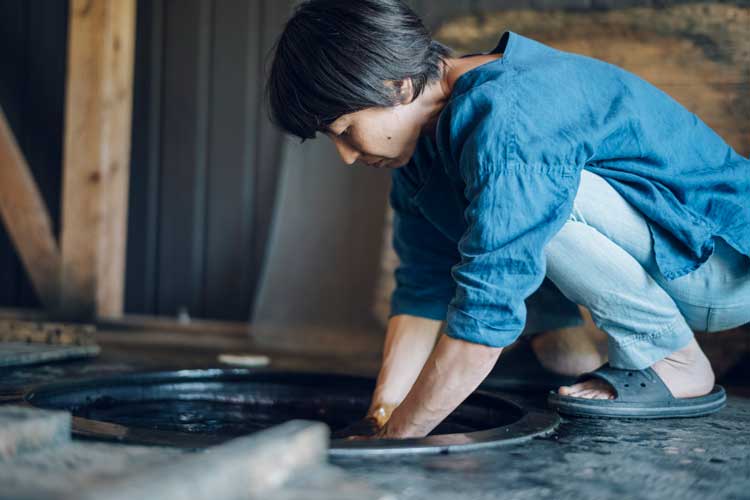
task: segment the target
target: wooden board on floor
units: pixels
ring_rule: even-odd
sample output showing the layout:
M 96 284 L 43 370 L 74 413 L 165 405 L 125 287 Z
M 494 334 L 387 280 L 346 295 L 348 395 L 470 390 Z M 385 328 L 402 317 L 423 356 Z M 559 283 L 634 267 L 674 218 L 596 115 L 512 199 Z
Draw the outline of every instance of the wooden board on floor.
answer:
M 99 354 L 101 350 L 94 339 L 95 329 L 93 325 L 85 325 L 0 319 L 0 367 L 22 366 L 71 359 L 93 357 Z
M 37 343 L 9 342 L 0 342 L 0 368 L 30 365 L 73 359 L 96 357 L 102 351 L 98 345 L 57 345 Z

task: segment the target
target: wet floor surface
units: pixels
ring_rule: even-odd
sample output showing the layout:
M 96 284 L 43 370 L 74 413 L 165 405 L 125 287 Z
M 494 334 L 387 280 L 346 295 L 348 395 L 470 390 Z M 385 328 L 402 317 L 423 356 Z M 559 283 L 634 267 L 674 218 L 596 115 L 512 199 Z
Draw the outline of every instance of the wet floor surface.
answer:
M 557 498 L 593 499 L 598 498 L 750 498 L 750 398 L 741 391 L 730 391 L 728 406 L 717 414 L 704 418 L 643 421 L 614 420 L 566 419 L 552 436 L 502 448 L 453 455 L 373 458 L 334 458 L 332 463 L 381 490 L 405 499 L 504 498 L 518 499 Z M 11 386 L 77 376 L 108 374 L 152 367 L 147 363 L 141 365 L 105 356 L 95 363 L 65 363 L 2 373 L 2 383 L 6 396 Z M 146 457 L 158 461 L 174 456 L 175 450 L 79 442 L 76 447 L 89 447 L 99 453 L 121 456 L 117 467 L 123 469 L 143 462 Z M 80 462 L 67 459 L 59 471 L 47 468 L 45 473 L 51 484 L 55 474 L 68 479 L 74 474 L 91 475 L 95 464 L 87 459 Z M 542 406 L 544 395 L 537 393 L 527 398 L 527 404 Z M 315 368 L 310 364 L 300 362 L 300 369 Z
M 516 446 L 467 454 L 364 461 L 338 459 L 333 462 L 356 476 L 366 478 L 371 483 L 402 498 L 519 498 L 655 498 L 750 498 L 750 399 L 730 396 L 728 406 L 717 414 L 706 418 L 642 421 L 577 419 L 564 421 L 555 434 Z

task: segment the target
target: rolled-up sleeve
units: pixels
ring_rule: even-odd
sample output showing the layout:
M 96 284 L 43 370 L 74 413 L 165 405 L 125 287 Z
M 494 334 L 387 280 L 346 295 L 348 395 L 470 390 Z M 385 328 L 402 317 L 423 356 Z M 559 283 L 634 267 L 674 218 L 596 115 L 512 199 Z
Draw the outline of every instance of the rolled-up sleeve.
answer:
M 393 232 L 393 247 L 400 261 L 395 273 L 396 288 L 391 296 L 391 315 L 406 314 L 438 320 L 445 320 L 448 305 L 454 295 L 455 284 L 451 275 L 451 267 L 457 263 L 459 258 L 456 245 L 442 233 L 413 205 L 399 173 L 393 175 L 390 196 L 390 202 L 394 211 Z
M 464 213 L 467 228 L 458 245 L 461 261 L 451 269 L 456 285 L 455 295 L 450 303 L 447 315 L 447 334 L 451 337 L 494 347 L 504 347 L 516 340 L 525 326 L 526 312 L 524 300 L 538 288 L 544 279 L 546 268 L 544 246 L 560 229 L 568 218 L 578 185 L 579 171 L 575 167 L 542 165 L 532 166 L 515 161 L 511 163 L 494 163 L 490 160 L 483 162 L 474 154 L 462 154 L 459 164 L 460 173 L 465 183 L 466 208 Z

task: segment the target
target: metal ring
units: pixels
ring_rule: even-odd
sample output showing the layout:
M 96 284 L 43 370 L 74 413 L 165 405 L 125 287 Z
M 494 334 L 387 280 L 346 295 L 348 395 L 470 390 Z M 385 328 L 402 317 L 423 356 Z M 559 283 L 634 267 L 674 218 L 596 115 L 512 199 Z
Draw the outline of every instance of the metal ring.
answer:
M 191 449 L 197 449 L 218 444 L 227 440 L 227 436 L 145 428 L 81 417 L 88 405 L 93 405 L 107 397 L 112 401 L 135 402 L 164 399 L 187 401 L 215 401 L 235 403 L 251 402 L 240 392 L 230 390 L 234 384 L 260 384 L 271 390 L 270 398 L 287 390 L 298 391 L 303 400 L 313 394 L 321 402 L 324 394 L 338 394 L 342 404 L 346 404 L 347 390 L 368 398 L 375 381 L 364 377 L 300 372 L 280 372 L 272 370 L 226 369 L 207 369 L 164 372 L 129 373 L 95 379 L 82 379 L 42 384 L 26 388 L 23 398 L 28 405 L 44 408 L 66 409 L 73 412 L 73 435 L 81 437 L 140 444 L 170 446 Z M 434 454 L 460 452 L 514 444 L 552 433 L 559 424 L 559 417 L 553 412 L 529 410 L 512 397 L 498 393 L 481 390 L 473 393 L 464 404 L 471 411 L 507 412 L 513 414 L 513 421 L 507 424 L 470 432 L 431 435 L 420 439 L 386 440 L 331 440 L 329 452 L 331 456 L 363 456 L 409 454 Z M 250 397 L 263 397 L 260 392 Z

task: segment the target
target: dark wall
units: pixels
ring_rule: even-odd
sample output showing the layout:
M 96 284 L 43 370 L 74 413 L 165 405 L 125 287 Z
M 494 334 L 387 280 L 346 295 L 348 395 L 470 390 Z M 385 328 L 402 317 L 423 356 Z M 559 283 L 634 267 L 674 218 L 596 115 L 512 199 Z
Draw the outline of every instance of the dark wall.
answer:
M 288 1 L 204 0 L 138 0 L 138 11 L 127 261 L 126 308 L 128 312 L 171 315 L 184 308 L 193 316 L 244 320 L 248 318 L 266 242 L 276 184 L 280 137 L 269 125 L 261 109 L 263 60 L 289 11 Z M 68 1 L 0 0 L 0 101 L 46 201 L 58 234 L 59 228 Z M 35 307 L 40 306 L 4 229 L 0 226 L 0 307 Z
M 226 319 L 247 319 L 253 297 L 267 237 L 277 176 L 280 137 L 270 126 L 261 107 L 264 57 L 287 15 L 288 3 L 276 1 L 212 0 L 153 0 L 139 2 L 134 103 L 133 149 L 126 297 L 128 311 L 172 315 L 183 309 L 196 316 Z
M 54 229 L 59 231 L 62 150 L 63 138 L 63 119 L 68 5 L 66 1 L 26 0 L 0 0 L 0 103 L 28 162 L 49 210 Z M 0 223 L 0 306 L 37 307 L 39 303 L 5 230 Z

